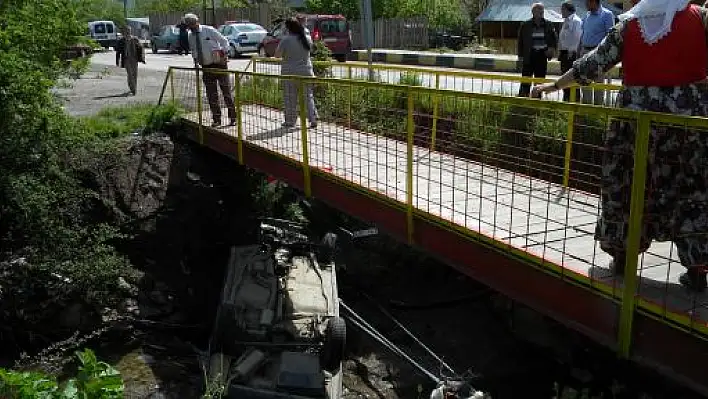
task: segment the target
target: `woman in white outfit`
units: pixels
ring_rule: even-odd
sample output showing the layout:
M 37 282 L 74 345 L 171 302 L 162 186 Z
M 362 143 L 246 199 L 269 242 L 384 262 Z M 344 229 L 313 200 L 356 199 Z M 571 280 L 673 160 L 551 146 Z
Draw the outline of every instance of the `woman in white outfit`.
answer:
M 287 32 L 280 42 L 275 54 L 277 58 L 282 58 L 281 74 L 314 77 L 313 68 L 310 56 L 310 52 L 313 44 L 311 38 L 306 34 L 302 25 L 293 17 L 284 22 Z M 285 116 L 283 127 L 294 127 L 298 116 L 298 107 L 299 81 L 286 80 L 283 83 Z M 317 127 L 317 114 L 311 85 L 305 85 L 306 95 L 306 105 L 311 128 Z

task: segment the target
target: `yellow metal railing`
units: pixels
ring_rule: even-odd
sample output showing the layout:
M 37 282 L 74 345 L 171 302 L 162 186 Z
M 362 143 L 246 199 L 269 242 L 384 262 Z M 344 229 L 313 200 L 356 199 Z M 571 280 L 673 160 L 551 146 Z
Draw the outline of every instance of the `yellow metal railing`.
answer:
M 341 163 L 343 178 L 337 181 L 354 189 L 366 188 L 375 198 L 406 208 L 407 241 L 414 244 L 413 225 L 414 216 L 430 220 L 455 232 L 521 260 L 546 272 L 611 299 L 620 305 L 617 341 L 617 353 L 625 358 L 631 354 L 634 312 L 640 312 L 702 337 L 708 337 L 708 320 L 669 309 L 667 297 L 656 299 L 638 295 L 638 274 L 644 267 L 639 261 L 645 198 L 650 132 L 655 124 L 678 126 L 683 129 L 708 130 L 708 119 L 583 105 L 573 102 L 553 102 L 522 98 L 355 80 L 290 76 L 285 77 L 247 72 L 217 70 L 212 73 L 229 73 L 234 77 L 238 122 L 232 134 L 237 142 L 239 162 L 249 164 L 243 153 L 244 143 L 252 141 L 302 167 L 305 195 L 311 195 L 311 174 L 322 174 L 322 164 L 328 150 L 349 161 Z M 598 129 L 605 129 L 611 120 L 622 120 L 633 124 L 636 131 L 624 276 L 624 285 L 596 280 L 590 272 L 583 274 L 566 265 L 567 258 L 585 256 L 566 251 L 565 242 L 572 239 L 564 235 L 563 256 L 560 261 L 548 258 L 546 250 L 560 251 L 550 244 L 553 240 L 549 226 L 533 246 L 543 246 L 543 254 L 527 250 L 528 245 L 515 244 L 512 240 L 535 234 L 530 229 L 532 219 L 550 220 L 552 207 L 559 206 L 557 198 L 551 198 L 551 183 L 542 191 L 548 198 L 517 193 L 529 202 L 528 211 L 518 211 L 520 205 L 514 205 L 514 181 L 527 179 L 529 184 L 522 189 L 533 191 L 534 182 L 516 172 L 509 174 L 511 180 L 502 180 L 503 169 L 497 156 L 495 165 L 485 167 L 487 161 L 500 154 L 478 148 L 486 146 L 460 134 L 472 124 L 481 137 L 504 134 L 513 130 L 494 120 L 496 115 L 504 115 L 513 122 L 523 120 L 517 133 L 534 146 L 539 137 L 523 130 L 546 114 L 566 113 L 562 180 L 559 185 L 569 187 L 574 123 L 581 118 L 599 118 Z M 170 67 L 167 78 L 170 83 L 170 98 L 196 100 L 185 105 L 197 113 L 190 120 L 199 125 L 199 141 L 203 143 L 203 94 L 198 70 Z M 298 87 L 299 141 L 285 133 L 272 134 L 272 123 L 278 124 L 281 93 L 280 83 L 284 80 L 296 82 Z M 517 216 L 509 215 L 509 233 L 516 218 L 527 217 L 526 230 L 517 235 L 497 235 L 499 193 L 487 194 L 482 186 L 494 178 L 495 187 L 511 188 L 511 205 L 506 208 Z M 398 174 L 397 163 L 387 160 L 394 154 L 405 161 L 404 195 L 376 192 L 374 188 L 392 180 L 378 176 L 378 167 Z M 307 124 L 306 95 L 307 87 L 314 88 L 330 121 L 314 130 L 309 130 Z M 446 161 L 433 169 L 433 157 L 422 163 L 418 160 L 430 153 L 419 151 L 425 139 Z M 588 199 L 572 204 L 569 193 L 564 230 L 577 229 L 570 221 L 569 212 L 598 197 L 576 192 Z M 437 200 L 442 210 L 443 194 L 452 191 L 452 209 L 447 212 L 436 212 L 429 204 Z M 356 176 L 356 164 L 361 170 L 363 161 L 369 162 L 368 169 L 377 169 L 373 182 Z M 529 157 L 517 163 L 530 163 L 539 150 L 521 144 L 515 151 L 527 151 Z M 468 199 L 471 195 L 480 200 L 477 214 L 468 211 Z M 471 174 L 480 183 L 479 193 L 460 186 L 469 183 Z M 447 124 L 447 139 L 434 138 L 441 121 Z M 532 200 L 546 206 L 545 214 L 532 215 Z M 352 108 L 352 98 L 368 100 L 371 104 Z M 455 192 L 464 194 L 464 209 L 456 206 Z M 453 181 L 449 186 L 435 175 L 452 174 Z M 495 225 L 491 234 L 481 226 L 493 218 Z M 463 168 L 464 184 L 457 181 L 455 173 Z M 368 114 L 368 123 L 355 113 Z M 494 112 L 489 119 L 483 119 L 484 112 Z M 431 126 L 425 125 L 420 120 L 431 120 Z M 455 118 L 470 117 L 469 123 Z M 406 147 L 398 156 L 398 145 Z M 470 155 L 461 150 L 481 152 Z M 216 134 L 215 130 L 206 130 L 206 134 Z M 433 190 L 440 198 L 432 199 Z M 488 209 L 493 206 L 493 216 Z
M 429 77 L 426 81 L 430 87 L 439 90 L 444 78 L 461 79 L 471 80 L 473 89 L 476 82 L 481 84 L 481 89 L 484 90 L 484 81 L 517 84 L 529 84 L 533 85 L 543 83 L 554 82 L 550 79 L 524 77 L 510 74 L 488 73 L 470 71 L 383 64 L 372 64 L 357 62 L 338 63 L 327 61 L 314 61 L 313 65 L 333 68 L 344 71 L 335 77 L 350 79 L 356 76 L 353 71 L 358 70 L 367 71 L 372 70 L 379 73 L 388 72 L 395 72 L 397 78 L 402 74 L 410 74 L 414 76 Z M 574 113 L 570 110 L 568 117 L 567 143 L 565 157 L 565 166 L 563 182 L 564 186 L 568 188 L 572 147 L 572 139 L 575 127 L 574 120 Z M 254 57 L 249 61 L 253 72 L 280 74 L 279 70 L 273 69 L 258 72 L 258 65 L 275 66 L 280 64 L 282 60 L 275 58 L 264 58 Z M 616 93 L 621 89 L 621 85 L 592 83 L 586 88 L 592 98 L 595 90 L 612 93 Z M 435 143 L 437 135 L 438 109 L 437 102 L 440 97 L 436 95 L 433 99 L 433 121 L 430 146 L 431 150 L 435 150 Z M 577 95 L 579 86 L 575 85 L 570 90 L 570 103 L 578 101 Z M 461 91 L 466 90 L 458 90 L 453 79 L 452 90 Z M 493 89 L 491 83 L 489 89 Z

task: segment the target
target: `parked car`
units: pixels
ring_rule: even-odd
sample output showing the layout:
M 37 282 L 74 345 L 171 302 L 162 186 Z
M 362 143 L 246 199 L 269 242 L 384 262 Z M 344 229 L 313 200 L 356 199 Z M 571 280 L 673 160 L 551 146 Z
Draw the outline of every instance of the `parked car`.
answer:
M 179 45 L 179 29 L 174 25 L 166 25 L 161 28 L 158 34 L 154 35 L 151 40 L 151 45 L 152 51 L 155 55 L 160 50 L 167 50 L 171 52 L 177 52 Z
M 343 15 L 308 15 L 304 16 L 307 20 L 306 25 L 311 35 L 313 41 L 321 40 L 329 49 L 335 59 L 341 62 L 346 61 L 347 57 L 351 50 L 351 36 L 349 23 Z M 259 51 L 260 56 L 265 57 L 273 57 L 281 38 L 284 33 L 284 23 L 279 21 L 267 35 L 263 41 Z
M 226 37 L 230 45 L 228 54 L 230 58 L 235 58 L 249 52 L 258 52 L 259 46 L 268 33 L 266 29 L 259 25 L 248 22 L 227 22 L 219 28 L 219 32 Z
M 219 307 L 209 346 L 210 359 L 208 370 L 209 380 L 224 388 L 225 398 L 279 398 L 304 399 L 309 398 L 336 399 L 342 396 L 342 378 L 341 365 L 346 345 L 346 324 L 340 316 L 335 266 L 333 256 L 336 241 L 328 233 L 318 245 L 307 234 L 305 227 L 285 220 L 267 219 L 260 224 L 260 242 L 256 245 L 232 248 L 227 268 Z
M 116 48 L 119 35 L 117 27 L 113 21 L 93 21 L 88 23 L 89 37 L 100 44 L 103 48 L 107 49 L 111 47 Z

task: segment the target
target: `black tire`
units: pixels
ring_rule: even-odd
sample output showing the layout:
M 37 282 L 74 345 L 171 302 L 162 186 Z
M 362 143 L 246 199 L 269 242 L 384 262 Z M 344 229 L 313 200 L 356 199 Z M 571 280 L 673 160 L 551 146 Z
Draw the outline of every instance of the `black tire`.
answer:
M 158 49 L 156 45 L 156 44 L 153 43 L 151 47 L 152 47 L 152 52 L 153 54 L 157 54 L 158 53 Z
M 229 50 L 228 57 L 234 59 L 242 57 L 240 56 L 242 55 L 238 52 L 233 44 L 231 44 L 229 48 Z
M 343 318 L 339 317 L 333 317 L 328 320 L 325 332 L 324 346 L 322 351 L 321 360 L 323 369 L 335 375 L 340 369 L 342 361 L 344 357 L 346 345 L 346 324 Z
M 347 61 L 347 55 L 341 54 L 339 55 L 335 55 L 334 57 L 338 62 L 343 63 Z

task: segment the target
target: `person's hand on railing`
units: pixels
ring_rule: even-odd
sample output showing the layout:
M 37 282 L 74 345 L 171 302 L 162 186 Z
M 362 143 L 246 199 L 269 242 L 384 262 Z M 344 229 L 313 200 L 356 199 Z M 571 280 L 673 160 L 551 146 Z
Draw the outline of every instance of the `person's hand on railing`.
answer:
M 546 83 L 534 86 L 531 91 L 529 96 L 532 98 L 540 98 L 542 93 L 549 93 L 554 92 L 560 90 L 555 81 L 550 83 Z

